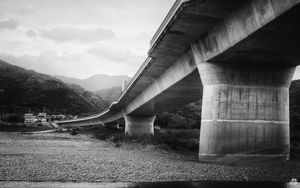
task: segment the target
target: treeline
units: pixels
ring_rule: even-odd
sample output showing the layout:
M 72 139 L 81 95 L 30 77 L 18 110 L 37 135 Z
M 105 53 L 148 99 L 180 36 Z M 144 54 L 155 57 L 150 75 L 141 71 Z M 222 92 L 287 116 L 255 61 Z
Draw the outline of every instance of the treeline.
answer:
M 44 106 L 48 114 L 66 114 L 79 115 L 94 114 L 105 110 L 109 104 L 96 94 L 87 91 L 79 86 L 66 84 L 59 80 L 48 75 L 38 73 L 34 71 L 24 69 L 17 66 L 14 66 L 0 60 L 0 115 L 5 114 L 12 114 L 13 117 L 17 114 L 22 115 L 30 110 L 36 113 L 43 111 Z
M 183 129 L 198 129 L 200 128 L 201 116 L 201 107 L 202 103 L 200 99 L 199 101 L 194 102 L 187 105 L 179 108 L 171 112 L 167 112 L 160 114 L 157 115 L 155 124 L 161 127 L 162 128 Z

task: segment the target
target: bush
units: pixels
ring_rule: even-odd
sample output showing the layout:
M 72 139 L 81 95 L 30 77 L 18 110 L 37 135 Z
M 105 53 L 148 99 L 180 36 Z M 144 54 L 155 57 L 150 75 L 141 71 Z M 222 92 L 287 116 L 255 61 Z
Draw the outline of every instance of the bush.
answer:
M 92 130 L 93 132 L 94 137 L 98 138 L 96 139 L 105 140 L 110 139 L 112 136 L 120 133 L 123 132 L 121 129 L 117 129 L 112 127 L 104 127 L 100 126 L 102 127 L 97 127 Z
M 143 145 L 148 145 L 150 144 L 155 145 L 162 149 L 169 150 L 171 149 L 179 151 L 197 152 L 199 145 L 199 129 L 155 129 L 155 133 L 154 136 L 150 135 L 137 135 L 129 136 L 128 134 L 124 134 L 124 130 L 117 129 L 109 126 L 104 127 L 100 126 L 102 127 L 98 127 L 91 129 L 93 135 L 98 139 L 107 141 L 115 144 L 116 147 L 120 147 L 122 143 L 139 143 Z
M 70 133 L 71 135 L 75 135 L 79 134 L 79 131 L 81 131 L 77 128 L 73 129 L 72 129 Z
M 169 150 L 170 148 L 174 150 L 185 151 L 198 151 L 199 143 L 199 130 L 165 130 L 161 129 L 163 130 L 156 130 L 155 134 L 154 136 L 150 135 L 139 135 L 129 136 L 128 134 L 120 133 L 119 133 L 112 135 L 107 139 L 108 141 L 116 144 L 116 147 L 118 147 L 122 144 L 119 143 L 140 143 L 144 145 L 152 144 L 153 145 L 158 145 L 161 149 L 168 148 L 165 150 Z
M 8 117 L 7 122 L 14 123 L 23 123 L 24 121 L 24 117 L 22 115 L 16 114 L 12 114 Z

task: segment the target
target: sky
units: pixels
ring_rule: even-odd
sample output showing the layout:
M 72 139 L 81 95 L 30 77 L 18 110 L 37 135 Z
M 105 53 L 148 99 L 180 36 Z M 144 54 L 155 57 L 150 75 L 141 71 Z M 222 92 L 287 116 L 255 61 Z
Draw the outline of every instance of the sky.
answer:
M 60 75 L 82 79 L 87 78 L 96 74 L 119 75 L 126 75 L 133 76 L 146 58 L 150 45 L 150 40 L 175 1 L 176 0 L 0 0 L 0 58 L 6 62 L 42 73 L 53 75 Z
M 0 58 L 6 62 L 42 73 L 53 75 L 60 75 L 84 79 L 96 74 L 119 75 L 127 75 L 132 77 L 145 60 L 150 46 L 150 41 L 159 26 L 175 1 L 176 0 L 0 0 Z M 298 66 L 294 79 L 300 79 L 300 70 Z

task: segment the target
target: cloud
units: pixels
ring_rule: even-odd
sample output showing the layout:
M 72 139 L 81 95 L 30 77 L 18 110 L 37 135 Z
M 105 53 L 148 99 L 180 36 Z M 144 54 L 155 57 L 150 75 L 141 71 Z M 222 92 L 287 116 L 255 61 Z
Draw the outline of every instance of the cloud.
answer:
M 27 36 L 31 37 L 35 37 L 37 35 L 35 31 L 31 30 L 28 30 L 26 33 Z
M 50 39 L 58 43 L 71 41 L 75 41 L 85 43 L 89 43 L 99 41 L 110 40 L 116 37 L 114 32 L 112 30 L 108 29 L 99 28 L 99 27 L 95 29 L 84 29 L 72 27 L 55 27 L 57 28 L 49 29 L 50 30 L 44 29 L 40 30 L 41 35 L 42 37 Z
M 136 70 L 132 68 L 129 64 L 116 64 L 108 62 L 103 61 L 99 61 L 99 59 L 94 56 L 90 54 L 85 52 L 77 53 L 65 53 L 61 54 L 57 52 L 53 51 L 45 51 L 41 53 L 36 55 L 17 55 L 5 53 L 0 53 L 0 59 L 8 63 L 29 69 L 34 70 L 41 73 L 52 75 L 62 75 L 70 77 L 81 78 L 86 78 L 96 74 L 121 75 L 127 75 L 132 76 Z
M 21 8 L 15 12 L 17 12 L 17 13 L 23 16 L 30 15 L 34 14 L 34 10 L 32 8 L 24 7 L 26 8 Z
M 48 55 L 46 54 L 40 54 L 39 56 L 27 55 L 22 55 L 18 56 L 10 54 L 5 53 L 1 53 L 0 56 L 1 60 L 5 61 L 8 63 L 10 63 L 21 67 L 25 67 L 28 69 L 30 69 L 38 71 L 44 73 L 46 69 L 47 70 L 52 69 L 49 67 L 49 63 L 42 62 L 41 60 L 46 58 L 43 58 Z M 49 62 L 51 62 L 51 59 L 49 59 Z M 54 53 L 53 55 L 55 55 Z
M 0 12 L 5 15 L 0 16 L 0 21 L 12 18 L 16 20 L 20 23 L 19 27 L 14 31 L 9 29 L 0 29 L 1 34 L 0 39 L 0 58 L 1 60 L 1 53 L 13 54 L 10 58 L 15 64 L 41 72 L 51 74 L 71 76 L 82 78 L 90 76 L 94 74 L 108 74 L 112 75 L 125 74 L 133 75 L 145 59 L 149 48 L 149 41 L 153 35 L 175 0 L 135 0 L 125 1 L 89 0 L 85 1 L 79 0 L 0 0 Z M 54 51 L 58 54 L 45 53 L 44 52 Z
M 17 20 L 11 18 L 7 18 L 5 19 L 1 19 L 0 22 L 0 29 L 7 29 L 16 30 L 18 28 L 19 24 Z M 3 17 L 2 15 L 0 18 Z
M 31 69 L 41 73 L 52 75 L 56 74 L 61 75 L 68 75 L 68 76 L 72 75 L 80 74 L 80 70 L 84 70 L 84 65 L 85 67 L 84 61 L 89 59 L 83 54 L 66 54 L 60 55 L 54 51 L 45 51 L 37 55 L 16 55 L 4 53 L 0 53 L 0 59 L 8 63 L 29 69 Z
M 133 76 L 139 67 L 144 61 L 146 59 L 146 55 L 142 55 L 134 53 L 129 49 L 117 45 L 100 43 L 95 43 L 94 46 L 86 51 L 87 53 L 91 54 L 92 57 L 95 57 L 96 60 L 99 64 L 100 69 L 105 70 L 107 70 L 107 73 L 103 71 L 104 74 L 111 74 L 128 75 Z M 103 67 L 104 69 L 101 68 Z
M 120 48 L 105 44 L 98 44 L 87 50 L 89 53 L 97 57 L 98 57 L 113 61 L 114 62 L 134 62 L 139 61 L 143 58 L 142 57 L 132 53 L 129 49 L 126 49 Z

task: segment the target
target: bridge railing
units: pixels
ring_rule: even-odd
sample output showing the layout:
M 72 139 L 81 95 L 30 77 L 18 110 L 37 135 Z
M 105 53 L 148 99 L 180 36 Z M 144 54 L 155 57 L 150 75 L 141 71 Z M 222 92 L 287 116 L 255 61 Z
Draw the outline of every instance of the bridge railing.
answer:
M 176 0 L 176 2 L 175 2 L 160 26 L 157 31 L 153 37 L 150 42 L 151 47 L 153 46 L 155 42 L 159 37 L 164 30 L 166 26 L 177 11 L 180 7 L 181 7 L 182 3 L 187 2 L 192 0 Z M 125 89 L 122 93 L 118 100 L 112 103 L 109 108 L 118 104 L 119 102 L 126 94 L 132 87 L 136 82 L 142 73 L 147 70 L 147 69 L 154 60 L 153 58 L 149 57 L 147 57 L 143 64 L 141 66 L 138 70 L 134 76 L 130 81 Z
M 114 105 L 118 103 L 124 96 L 133 86 L 136 82 L 144 70 L 145 71 L 147 69 L 152 61 L 152 58 L 148 57 L 146 59 L 138 70 L 134 76 L 127 85 L 127 86 L 124 91 L 121 95 L 117 101 L 112 103 L 109 108 Z
M 143 71 L 147 70 L 147 67 L 149 67 L 150 63 L 152 59 L 153 58 L 147 57 L 146 59 L 138 70 L 136 74 L 134 76 L 130 81 L 124 91 L 121 95 L 118 100 L 112 103 L 107 110 L 104 111 L 97 114 L 92 115 L 76 119 L 70 120 L 57 121 L 56 123 L 58 124 L 63 123 L 68 123 L 75 122 L 93 120 L 91 119 L 99 118 L 104 115 L 110 112 L 113 107 L 114 106 L 118 104 L 119 102 L 125 95 L 133 86 L 136 82 L 142 73 Z
M 165 18 L 154 35 L 150 42 L 150 48 L 152 48 L 152 47 L 163 32 L 165 32 L 165 29 L 167 25 L 175 14 L 176 14 L 177 10 L 181 7 L 182 3 L 189 1 L 191 0 L 176 0 L 176 2 L 175 2 Z
M 58 124 L 62 123 L 66 123 L 77 122 L 90 120 L 100 117 L 109 112 L 109 109 L 105 110 L 99 113 L 92 115 L 83 117 L 76 119 L 64 120 L 58 121 L 54 121 L 54 123 Z
M 160 26 L 157 31 L 153 37 L 150 42 L 151 47 L 153 46 L 155 42 L 159 37 L 164 30 L 166 26 L 177 11 L 180 7 L 181 7 L 182 3 L 187 2 L 192 0 L 176 0 L 176 2 L 175 2 Z M 153 61 L 154 59 L 150 57 L 147 57 L 143 64 L 141 66 L 138 70 L 134 76 L 130 81 L 125 89 L 122 93 L 118 100 L 112 103 L 109 108 L 110 108 L 118 104 L 119 102 L 126 94 L 132 87 L 136 82 L 142 73 L 147 70 L 147 69 Z

